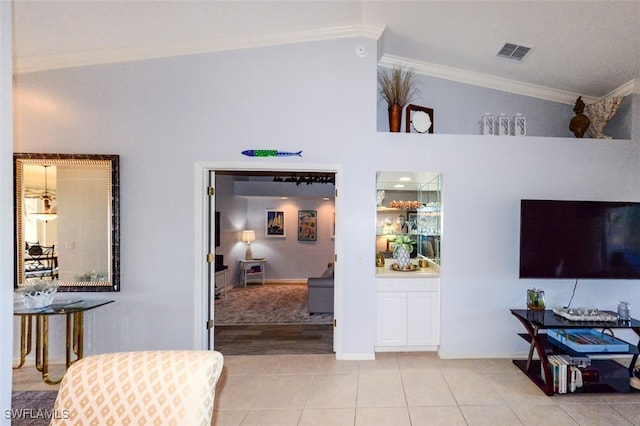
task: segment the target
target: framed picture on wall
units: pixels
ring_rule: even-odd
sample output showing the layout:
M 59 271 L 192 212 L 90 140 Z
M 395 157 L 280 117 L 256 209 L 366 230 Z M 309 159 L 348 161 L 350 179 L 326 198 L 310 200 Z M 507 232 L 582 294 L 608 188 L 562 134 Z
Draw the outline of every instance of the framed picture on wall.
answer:
M 266 209 L 265 235 L 266 237 L 275 238 L 286 238 L 285 231 L 284 211 L 270 209 Z
M 298 241 L 316 241 L 317 237 L 317 211 L 313 210 L 298 210 Z

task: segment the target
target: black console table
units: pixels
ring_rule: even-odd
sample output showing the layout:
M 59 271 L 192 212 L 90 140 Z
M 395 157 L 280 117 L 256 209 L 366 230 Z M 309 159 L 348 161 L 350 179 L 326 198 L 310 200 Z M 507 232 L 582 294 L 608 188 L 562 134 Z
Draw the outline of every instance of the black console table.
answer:
M 514 364 L 528 376 L 545 394 L 550 396 L 554 395 L 554 390 L 552 370 L 548 360 L 548 355 L 555 354 L 568 354 L 574 356 L 584 356 L 595 353 L 578 353 L 555 341 L 548 340 L 545 332 L 540 332 L 549 329 L 583 329 L 587 328 L 600 329 L 631 329 L 640 337 L 640 321 L 633 319 L 628 322 L 571 321 L 560 316 L 549 310 L 539 311 L 511 309 L 511 313 L 521 322 L 527 332 L 519 335 L 531 343 L 527 360 L 513 360 Z M 576 392 L 587 393 L 630 392 L 629 381 L 639 354 L 638 346 L 629 344 L 629 350 L 625 352 L 615 352 L 597 353 L 599 355 L 633 355 L 628 368 L 611 359 L 592 359 L 592 365 L 600 370 L 600 380 L 595 383 L 586 383 Z M 533 359 L 535 349 L 538 356 L 538 361 Z

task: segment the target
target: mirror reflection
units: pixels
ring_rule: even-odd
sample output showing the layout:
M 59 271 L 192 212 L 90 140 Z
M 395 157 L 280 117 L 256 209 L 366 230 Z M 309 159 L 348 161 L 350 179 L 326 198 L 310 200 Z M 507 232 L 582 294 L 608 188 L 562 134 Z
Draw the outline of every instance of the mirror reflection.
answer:
M 16 287 L 34 280 L 58 280 L 59 290 L 90 291 L 119 291 L 119 227 L 118 156 L 105 155 L 14 154 L 16 209 Z

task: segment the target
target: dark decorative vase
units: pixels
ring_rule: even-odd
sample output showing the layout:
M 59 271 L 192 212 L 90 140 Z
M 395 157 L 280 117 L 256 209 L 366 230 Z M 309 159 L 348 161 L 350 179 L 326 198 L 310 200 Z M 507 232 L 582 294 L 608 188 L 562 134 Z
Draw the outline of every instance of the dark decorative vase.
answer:
M 389 106 L 388 110 L 389 116 L 389 124 L 390 132 L 400 132 L 401 125 L 402 111 L 402 105 L 394 104 Z

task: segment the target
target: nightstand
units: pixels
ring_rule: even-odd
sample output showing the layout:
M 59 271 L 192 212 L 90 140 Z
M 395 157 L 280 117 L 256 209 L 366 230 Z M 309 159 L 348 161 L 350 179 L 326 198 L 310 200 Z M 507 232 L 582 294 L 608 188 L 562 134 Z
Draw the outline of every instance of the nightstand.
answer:
M 261 284 L 264 285 L 265 284 L 265 280 L 266 258 L 258 258 L 260 259 L 240 260 L 240 269 L 242 276 L 243 287 L 246 287 L 248 281 L 252 278 L 258 278 L 261 280 Z

